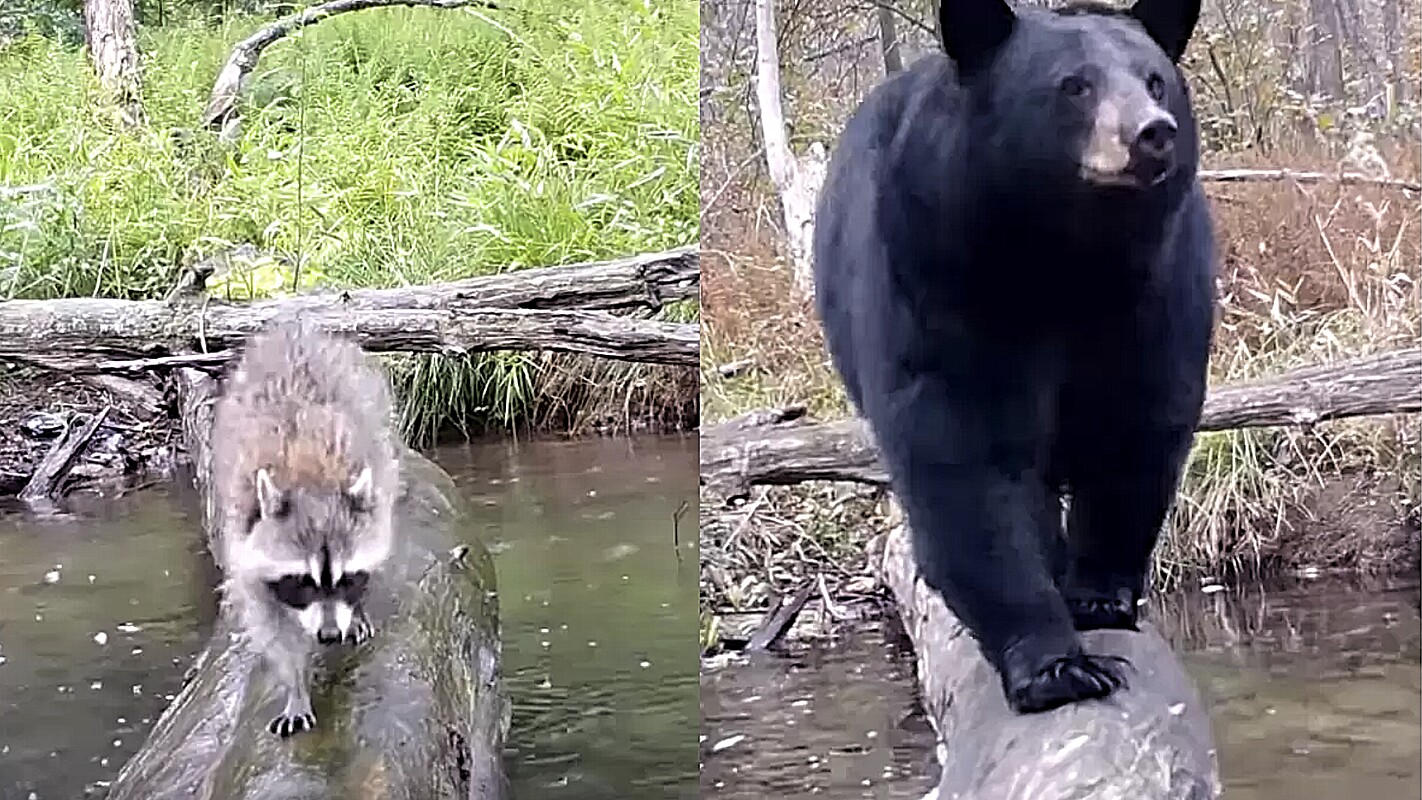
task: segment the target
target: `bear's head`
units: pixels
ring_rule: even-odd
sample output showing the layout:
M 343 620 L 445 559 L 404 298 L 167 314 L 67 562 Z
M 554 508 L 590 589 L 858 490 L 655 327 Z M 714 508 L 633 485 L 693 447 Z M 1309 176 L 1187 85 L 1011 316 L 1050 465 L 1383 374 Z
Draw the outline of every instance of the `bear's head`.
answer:
M 1126 11 L 1092 3 L 1080 3 L 1060 9 L 1012 8 L 1002 0 L 940 0 L 939 21 L 943 48 L 954 63 L 957 81 L 966 91 L 977 155 L 996 161 L 1015 178 L 1026 180 L 1048 194 L 1079 192 L 1118 194 L 1178 190 L 1193 179 L 1198 158 L 1198 135 L 1184 78 L 1177 64 L 1192 34 L 1200 12 L 1200 0 L 1139 0 Z

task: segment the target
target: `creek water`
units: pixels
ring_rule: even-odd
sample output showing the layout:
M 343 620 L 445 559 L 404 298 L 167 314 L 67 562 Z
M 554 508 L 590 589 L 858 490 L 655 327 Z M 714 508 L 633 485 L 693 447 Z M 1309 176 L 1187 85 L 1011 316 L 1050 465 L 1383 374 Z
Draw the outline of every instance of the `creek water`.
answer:
M 1153 613 L 1210 706 L 1226 800 L 1281 800 L 1365 797 L 1369 800 L 1417 800 L 1422 791 L 1422 627 L 1416 579 L 1405 581 L 1342 582 L 1317 580 L 1159 598 Z M 720 798 L 918 798 L 931 789 L 938 772 L 933 756 L 935 740 L 916 704 L 912 655 L 893 626 L 872 622 L 846 632 L 834 642 L 780 654 L 764 654 L 702 674 L 702 796 Z
M 696 563 L 697 442 L 694 437 L 643 436 L 626 439 L 478 443 L 437 449 L 429 454 L 452 474 L 473 515 L 471 531 L 494 550 L 501 600 L 505 684 L 514 708 L 505 762 L 514 798 L 665 800 L 697 796 Z M 0 512 L 0 800 L 99 797 L 182 683 L 183 673 L 213 627 L 215 572 L 202 550 L 196 496 L 177 481 L 114 500 L 75 500 L 64 515 L 42 517 Z M 681 558 L 673 546 L 673 518 L 682 503 L 691 504 L 680 521 Z

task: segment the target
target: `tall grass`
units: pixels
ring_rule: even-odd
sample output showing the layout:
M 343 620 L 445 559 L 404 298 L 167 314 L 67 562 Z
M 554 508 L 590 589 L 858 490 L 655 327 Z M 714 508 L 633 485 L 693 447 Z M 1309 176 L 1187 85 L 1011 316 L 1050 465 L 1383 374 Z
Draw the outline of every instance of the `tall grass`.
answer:
M 0 52 L 0 188 L 0 240 L 0 298 L 83 296 L 142 298 L 162 295 L 185 263 L 248 242 L 300 265 L 310 283 L 349 287 L 413 284 L 667 248 L 697 240 L 697 11 L 694 2 L 648 3 L 637 0 L 576 0 L 554 4 L 531 1 L 482 12 L 398 8 L 363 11 L 329 19 L 267 50 L 248 88 L 241 142 L 230 151 L 196 128 L 210 87 L 231 46 L 266 20 L 249 17 L 212 27 L 197 22 L 141 31 L 148 128 L 138 132 L 117 131 L 96 111 L 94 79 L 81 51 L 36 36 L 18 40 Z M 407 431 L 420 439 L 452 426 L 519 425 L 546 411 L 547 391 L 567 381 L 568 362 L 515 353 L 445 361 L 427 357 L 390 359 L 406 403 Z M 616 376 L 634 382 L 656 370 L 623 367 Z

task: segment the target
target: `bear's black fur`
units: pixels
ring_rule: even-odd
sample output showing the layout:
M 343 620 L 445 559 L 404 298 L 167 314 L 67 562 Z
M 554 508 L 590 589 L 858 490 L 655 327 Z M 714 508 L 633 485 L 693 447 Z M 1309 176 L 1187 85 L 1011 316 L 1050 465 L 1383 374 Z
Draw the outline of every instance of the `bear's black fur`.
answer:
M 1201 411 L 1213 323 L 1213 231 L 1197 176 L 1198 133 L 1178 61 L 1198 18 L 1200 0 L 1140 0 L 1128 11 L 1087 4 L 1056 11 L 1011 8 L 1000 0 L 944 0 L 940 18 L 945 55 L 929 56 L 878 86 L 852 116 L 834 152 L 816 216 L 814 254 L 817 303 L 832 358 L 857 409 L 867 418 L 909 520 L 921 573 L 969 628 L 1000 675 L 1009 705 L 1025 714 L 1111 693 L 1126 682 L 1124 661 L 1083 653 L 1076 630 L 1134 627 L 1152 550 L 1171 504 Z M 1070 499 L 1063 530 L 1062 494 Z

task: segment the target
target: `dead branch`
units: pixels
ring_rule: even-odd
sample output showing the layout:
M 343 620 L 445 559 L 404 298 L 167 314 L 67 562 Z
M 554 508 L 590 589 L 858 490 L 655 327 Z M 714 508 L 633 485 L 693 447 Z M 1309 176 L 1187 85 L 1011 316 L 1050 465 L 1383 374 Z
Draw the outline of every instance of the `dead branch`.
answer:
M 1201 182 L 1227 183 L 1292 181 L 1299 183 L 1339 183 L 1345 185 L 1365 185 L 1416 192 L 1422 191 L 1422 184 L 1414 181 L 1375 177 L 1358 173 L 1333 173 L 1302 171 L 1283 169 L 1221 169 L 1199 171 L 1198 175 Z
M 816 585 L 814 581 L 808 581 L 792 595 L 779 597 L 751 636 L 745 648 L 745 652 L 754 652 L 768 649 L 783 637 L 789 630 L 807 603 Z
M 141 301 L 82 298 L 41 301 L 11 301 L 0 306 L 0 358 L 86 372 L 128 373 L 160 367 L 212 365 L 223 359 L 216 351 L 232 348 L 275 317 L 297 314 L 353 336 L 368 350 L 459 354 L 497 350 L 538 349 L 589 354 L 624 360 L 693 366 L 699 357 L 698 325 L 634 319 L 587 309 L 659 308 L 666 302 L 696 296 L 700 273 L 695 249 L 685 249 L 601 263 L 518 271 L 494 276 L 424 286 L 341 292 L 248 303 Z
M 751 485 L 787 485 L 813 480 L 838 480 L 883 485 L 888 481 L 865 425 L 855 418 L 817 424 L 803 419 L 803 408 L 754 412 L 742 418 L 701 429 L 700 480 L 732 500 L 746 497 Z M 1275 378 L 1214 389 L 1207 397 L 1199 429 L 1204 431 L 1279 425 L 1303 425 L 1350 417 L 1422 411 L 1422 348 L 1401 350 L 1291 371 Z
M 110 408 L 104 408 L 81 423 L 76 420 L 71 420 L 64 431 L 35 469 L 29 481 L 19 494 L 19 499 L 28 502 L 42 501 L 57 496 L 60 485 L 69 472 L 79 454 L 92 438 L 107 416 Z
M 828 159 L 824 146 L 814 143 L 803 157 L 797 157 L 790 147 L 782 101 L 782 88 L 773 0 L 754 0 L 757 49 L 755 87 L 759 112 L 758 116 L 768 170 L 781 202 L 795 290 L 802 297 L 812 297 L 814 291 L 811 267 L 815 199 L 823 182 Z
M 496 4 L 480 0 L 332 0 L 282 18 L 263 27 L 236 45 L 218 75 L 202 118 L 204 127 L 225 133 L 228 138 L 234 137 L 239 122 L 238 99 L 262 53 L 267 47 L 300 29 L 314 24 L 336 14 L 381 7 L 402 6 L 412 7 L 421 6 L 448 9 L 467 7 L 497 8 Z

